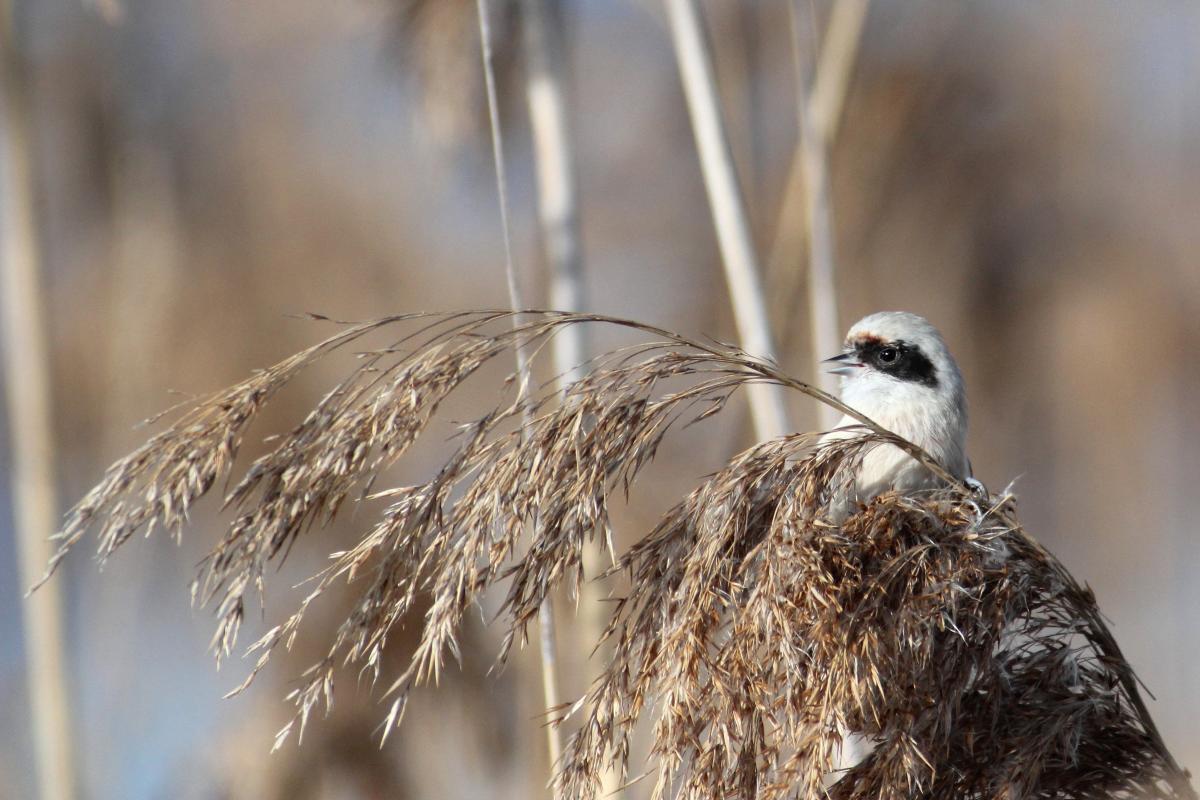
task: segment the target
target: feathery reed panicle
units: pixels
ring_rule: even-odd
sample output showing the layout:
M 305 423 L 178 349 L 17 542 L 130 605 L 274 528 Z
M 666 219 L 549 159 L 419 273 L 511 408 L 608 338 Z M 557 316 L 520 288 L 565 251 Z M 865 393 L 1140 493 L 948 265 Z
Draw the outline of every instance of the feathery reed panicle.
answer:
M 656 531 L 621 558 L 638 591 L 619 606 L 609 634 L 615 639 L 613 659 L 589 697 L 581 729 L 571 741 L 559 779 L 567 796 L 594 797 L 596 769 L 609 751 L 625 761 L 633 727 L 650 703 L 656 703 L 653 754 L 657 762 L 655 797 L 1010 798 L 1195 797 L 1183 772 L 1171 759 L 1139 699 L 1134 678 L 1099 617 L 1093 596 L 1009 519 L 1009 497 L 981 499 L 955 488 L 919 497 L 888 493 L 835 526 L 826 513 L 852 466 L 878 438 L 871 434 L 817 449 L 801 434 L 746 450 L 667 515 Z M 828 786 L 844 731 L 854 731 L 874 743 L 871 755 Z
M 610 654 L 590 692 L 572 705 L 552 710 L 556 725 L 578 718 L 554 776 L 558 796 L 594 798 L 610 765 L 628 780 L 635 726 L 650 720 L 649 774 L 656 775 L 654 796 L 691 799 L 742 798 L 1196 798 L 1185 773 L 1168 753 L 1140 696 L 1135 678 L 1099 614 L 1093 596 L 1017 524 L 1010 495 L 986 496 L 954 483 L 925 453 L 862 417 L 862 435 L 821 445 L 810 434 L 789 434 L 745 450 L 683 499 L 611 568 L 630 577 L 629 595 L 617 600 L 604 635 Z M 353 610 L 290 697 L 297 711 L 276 745 L 321 705 L 330 706 L 335 670 L 349 664 L 390 685 L 387 730 L 400 721 L 411 688 L 438 678 L 464 615 L 492 588 L 502 591 L 503 661 L 556 585 L 579 591 L 585 543 L 599 536 L 610 545 L 609 498 L 629 489 L 672 428 L 718 414 L 737 388 L 769 381 L 848 410 L 835 399 L 730 346 L 692 340 L 659 328 L 600 315 L 525 311 L 515 327 L 511 311 L 399 316 L 355 326 L 197 405 L 170 428 L 115 466 L 69 516 L 54 564 L 93 526 L 99 528 L 99 556 L 106 557 L 139 529 L 161 525 L 178 537 L 191 505 L 230 472 L 250 419 L 291 377 L 322 356 L 393 324 L 415 328 L 390 347 L 362 353 L 360 365 L 248 471 L 225 498 L 237 517 L 201 568 L 195 597 L 217 606 L 217 656 L 233 649 L 249 590 L 263 591 L 265 570 L 311 525 L 328 523 L 349 496 L 387 499 L 381 518 L 351 548 L 333 555 L 294 614 L 250 647 L 258 655 L 249 682 L 279 646 L 292 646 L 309 606 L 336 582 L 360 586 Z M 654 340 L 602 354 L 564 392 L 551 385 L 521 396 L 512 384 L 491 411 L 463 426 L 443 466 L 427 482 L 372 492 L 377 478 L 423 431 L 445 399 L 490 360 L 521 346 L 535 358 L 564 326 L 602 322 L 632 329 Z M 848 511 L 842 499 L 867 448 L 898 445 L 948 481 L 944 489 L 915 496 L 889 493 Z M 410 619 L 419 598 L 428 599 L 417 648 L 400 675 L 383 676 L 383 654 L 392 628 Z M 856 733 L 873 743 L 869 756 L 843 773 L 832 773 L 845 734 Z

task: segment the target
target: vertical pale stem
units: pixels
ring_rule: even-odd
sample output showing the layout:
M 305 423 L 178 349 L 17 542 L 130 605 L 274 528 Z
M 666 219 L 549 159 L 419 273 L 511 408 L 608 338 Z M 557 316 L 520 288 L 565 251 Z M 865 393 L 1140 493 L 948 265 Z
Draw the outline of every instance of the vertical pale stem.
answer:
M 42 575 L 51 555 L 50 536 L 56 531 L 58 515 L 55 481 L 48 352 L 39 273 L 40 262 L 34 214 L 29 111 L 20 61 L 16 54 L 11 2 L 3 6 L 0 36 L 3 103 L 3 159 L 0 192 L 0 247 L 0 295 L 4 320 L 3 339 L 10 435 L 12 443 L 13 500 L 21 585 L 31 587 Z M 62 581 L 48 583 L 22 603 L 26 658 L 39 796 L 44 800 L 70 800 L 75 794 L 70 718 L 64 653 L 62 611 Z
M 521 7 L 526 59 L 526 92 L 531 124 L 537 181 L 537 204 L 543 250 L 550 276 L 550 306 L 556 310 L 577 311 L 584 309 L 585 293 L 575 164 L 572 156 L 567 107 L 563 82 L 567 72 L 560 9 L 550 0 L 522 0 Z M 581 376 L 581 366 L 586 358 L 585 327 L 578 325 L 565 327 L 554 339 L 554 362 L 560 385 L 564 386 Z
M 506 257 L 506 274 L 511 306 L 514 311 L 521 311 L 524 307 L 517 278 L 511 244 L 511 230 L 508 209 L 502 133 L 500 125 L 487 0 L 477 0 L 481 43 L 489 116 Z M 548 710 L 560 705 L 557 673 L 557 649 L 552 597 L 546 597 L 539 609 L 539 637 L 544 703 Z M 516 353 L 520 384 L 519 399 L 523 401 L 529 386 L 529 359 L 522 344 L 517 342 Z M 559 762 L 562 749 L 560 731 L 556 725 L 546 725 L 547 745 L 552 771 Z M 519 316 L 514 316 L 513 325 L 519 324 Z
M 831 145 L 840 124 L 842 111 L 855 64 L 869 5 L 869 0 L 835 0 L 823 40 L 811 91 L 808 95 L 807 108 L 813 132 L 826 150 Z
M 805 218 L 808 235 L 810 343 L 814 370 L 813 382 L 827 392 L 837 393 L 836 379 L 820 367 L 822 360 L 836 353 L 840 340 L 834 272 L 834 239 L 829 195 L 827 150 L 823 132 L 815 127 L 809 108 L 804 54 L 800 40 L 799 12 L 793 4 L 791 17 L 794 41 L 793 49 L 798 93 L 799 152 L 801 156 Z M 820 428 L 829 430 L 837 423 L 839 416 L 836 410 L 822 403 L 819 409 Z
M 550 281 L 550 308 L 563 311 L 583 311 L 586 297 L 582 255 L 578 192 L 565 84 L 569 71 L 565 49 L 561 6 L 550 0 L 521 0 L 526 76 L 526 88 L 537 180 L 537 205 L 541 241 Z M 553 358 L 560 391 L 582 376 L 587 354 L 586 326 L 573 325 L 560 330 L 553 340 Z M 585 658 L 599 642 L 607 621 L 600 585 L 588 580 L 582 588 L 578 646 Z M 601 548 L 591 547 L 583 551 L 583 574 L 592 579 L 606 568 Z M 619 778 L 612 769 L 605 772 L 601 795 L 610 798 L 619 792 Z
M 704 32 L 695 0 L 666 0 L 673 43 L 697 145 L 742 347 L 753 356 L 776 360 L 760 271 L 721 113 L 709 44 Z M 752 384 L 749 391 L 756 433 L 760 439 L 770 439 L 790 431 L 783 388 L 768 384 Z
M 788 303 L 794 296 L 802 273 L 797 268 L 808 240 L 809 222 L 805 161 L 807 152 L 811 152 L 808 142 L 816 141 L 828 164 L 827 154 L 837 134 L 869 6 L 869 0 L 838 0 L 834 3 L 821 46 L 816 72 L 806 101 L 805 86 L 798 86 L 798 102 L 805 105 L 797 110 L 802 116 L 806 110 L 808 137 L 798 136 L 778 215 L 767 268 L 779 296 L 775 305 L 777 315 L 786 317 L 793 313 Z M 836 341 L 833 350 L 818 350 L 814 341 L 813 354 L 815 364 L 837 351 Z M 794 26 L 800 11 L 793 5 L 790 12 Z M 841 332 L 834 319 L 834 338 Z M 794 41 L 793 56 L 801 58 Z M 803 224 L 794 224 L 798 218 Z
M 843 109 L 869 6 L 869 0 L 837 0 L 833 6 L 822 44 L 812 89 L 806 103 L 811 129 L 826 150 L 832 145 L 841 123 Z M 801 215 L 804 201 L 802 148 L 799 139 L 790 164 L 769 263 L 772 268 L 780 263 L 782 252 L 788 243 L 786 233 L 793 229 L 786 221 Z M 793 5 L 790 11 L 794 25 L 797 11 Z M 793 54 L 796 58 L 794 42 Z

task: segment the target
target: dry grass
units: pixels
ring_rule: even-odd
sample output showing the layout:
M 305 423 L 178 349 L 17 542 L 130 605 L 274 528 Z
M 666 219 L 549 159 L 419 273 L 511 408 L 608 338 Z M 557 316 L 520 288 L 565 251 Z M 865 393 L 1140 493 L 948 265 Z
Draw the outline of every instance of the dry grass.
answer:
M 953 483 L 928 496 L 883 495 L 836 526 L 824 511 L 867 448 L 886 442 L 902 447 L 944 476 L 928 456 L 864 419 L 863 436 L 818 448 L 807 434 L 788 435 L 744 451 L 665 515 L 654 531 L 617 559 L 633 588 L 616 604 L 607 633 L 612 655 L 588 696 L 558 714 L 580 718 L 555 775 L 562 797 L 594 797 L 609 762 L 628 775 L 632 734 L 640 719 L 651 720 L 650 772 L 657 775 L 657 795 L 678 797 L 1001 798 L 1195 797 L 1184 772 L 1167 752 L 1139 695 L 1135 678 L 1099 614 L 1093 596 L 1015 523 L 1010 497 L 983 497 Z M 232 651 L 251 591 L 263 591 L 265 572 L 310 525 L 327 523 L 345 502 L 371 493 L 377 474 L 402 456 L 450 394 L 485 363 L 522 345 L 536 356 L 565 325 L 602 322 L 634 329 L 656 340 L 604 354 L 562 394 L 550 384 L 524 400 L 508 400 L 464 427 L 443 467 L 428 482 L 377 492 L 391 502 L 382 517 L 349 551 L 336 553 L 294 615 L 255 644 L 258 671 L 279 646 L 291 646 L 309 605 L 336 581 L 360 586 L 353 612 L 293 695 L 300 727 L 315 708 L 331 702 L 335 668 L 348 663 L 389 684 L 389 726 L 399 722 L 410 689 L 439 675 L 462 618 L 491 586 L 503 587 L 504 659 L 555 586 L 579 590 L 584 543 L 609 534 L 608 503 L 633 483 L 670 428 L 718 413 L 737 388 L 769 381 L 845 406 L 731 346 L 690 340 L 658 328 L 596 315 L 533 312 L 513 329 L 509 311 L 393 317 L 358 325 L 193 406 L 177 423 L 116 464 L 72 512 L 62 533 L 58 560 L 95 526 L 103 559 L 136 532 L 159 524 L 178 537 L 194 502 L 230 473 L 250 421 L 283 385 L 316 360 L 382 329 L 400 325 L 410 332 L 391 347 L 362 354 L 360 366 L 249 470 L 225 497 L 236 519 L 202 566 L 194 588 L 197 600 L 216 604 L 218 655 Z M 401 675 L 381 675 L 387 637 L 427 597 L 418 648 Z M 844 730 L 874 741 L 871 755 L 833 783 L 830 773 Z

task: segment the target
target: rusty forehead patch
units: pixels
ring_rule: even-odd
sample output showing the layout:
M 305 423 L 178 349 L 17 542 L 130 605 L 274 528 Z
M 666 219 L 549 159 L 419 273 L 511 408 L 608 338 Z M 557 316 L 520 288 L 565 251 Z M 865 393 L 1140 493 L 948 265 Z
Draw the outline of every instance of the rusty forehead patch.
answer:
M 858 347 L 870 345 L 878 345 L 883 344 L 887 341 L 884 338 L 872 333 L 864 333 L 858 335 L 853 338 L 848 340 L 848 343 Z

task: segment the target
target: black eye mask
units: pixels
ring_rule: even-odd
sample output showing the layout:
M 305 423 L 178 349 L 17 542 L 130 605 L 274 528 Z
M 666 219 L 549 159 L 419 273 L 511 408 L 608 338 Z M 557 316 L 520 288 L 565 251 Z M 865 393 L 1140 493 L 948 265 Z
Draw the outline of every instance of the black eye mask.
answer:
M 939 386 L 935 367 L 918 346 L 899 340 L 889 343 L 870 341 L 862 343 L 856 350 L 859 360 L 886 374 L 901 380 L 917 383 L 933 388 Z

